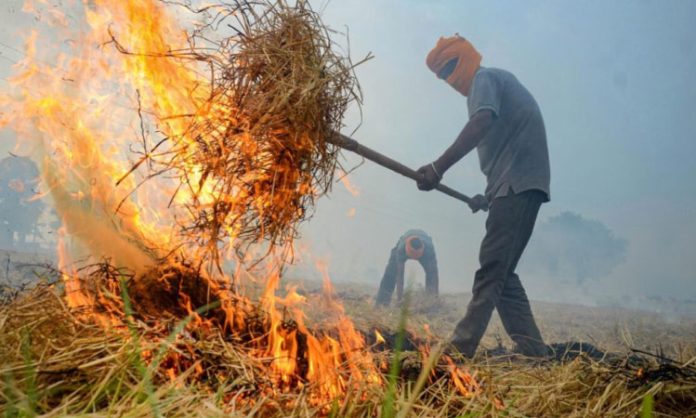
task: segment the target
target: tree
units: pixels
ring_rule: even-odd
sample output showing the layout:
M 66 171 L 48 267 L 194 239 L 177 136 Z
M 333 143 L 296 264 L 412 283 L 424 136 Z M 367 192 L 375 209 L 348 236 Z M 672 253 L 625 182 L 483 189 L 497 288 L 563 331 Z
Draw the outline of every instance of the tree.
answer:
M 527 253 L 523 259 L 524 266 L 534 272 L 540 272 L 556 277 L 560 280 L 574 280 L 581 283 L 587 280 L 598 279 L 609 274 L 617 266 L 624 261 L 627 247 L 627 241 L 621 238 L 616 237 L 606 225 L 599 221 L 587 219 L 576 213 L 570 212 L 564 212 L 559 215 L 551 218 L 537 227 L 535 231 Z

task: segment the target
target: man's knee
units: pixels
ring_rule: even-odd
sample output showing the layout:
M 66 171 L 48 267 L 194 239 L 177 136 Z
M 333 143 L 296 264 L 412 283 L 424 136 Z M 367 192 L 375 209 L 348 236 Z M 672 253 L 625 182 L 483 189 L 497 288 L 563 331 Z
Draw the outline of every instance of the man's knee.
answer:
M 499 261 L 492 262 L 482 266 L 476 272 L 474 277 L 473 292 L 476 293 L 494 291 L 498 293 L 502 291 L 505 281 L 505 269 L 502 261 L 498 260 Z
M 514 288 L 510 289 L 505 287 L 502 293 L 501 292 L 500 300 L 510 305 L 529 305 L 529 300 L 525 291 L 523 288 Z

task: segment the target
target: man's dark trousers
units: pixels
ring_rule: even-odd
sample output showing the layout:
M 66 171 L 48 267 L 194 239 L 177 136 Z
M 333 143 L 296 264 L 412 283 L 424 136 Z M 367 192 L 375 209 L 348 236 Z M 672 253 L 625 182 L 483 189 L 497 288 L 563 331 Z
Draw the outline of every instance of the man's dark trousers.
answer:
M 404 264 L 405 262 L 400 254 L 401 250 L 398 245 L 391 250 L 391 254 L 380 284 L 376 300 L 376 306 L 389 306 L 395 287 L 397 288 L 397 298 L 401 300 L 403 288 L 404 274 Z M 418 261 L 424 269 L 425 275 L 425 284 L 426 294 L 438 296 L 438 290 L 439 280 L 437 262 L 433 247 L 426 247 L 425 252 Z
M 493 309 L 497 309 L 506 331 L 516 344 L 518 352 L 531 356 L 544 356 L 547 350 L 534 319 L 527 296 L 515 269 L 532 233 L 539 209 L 546 196 L 542 191 L 532 190 L 516 194 L 512 194 L 494 199 L 491 205 L 486 223 L 486 234 L 480 248 L 480 268 L 475 275 L 472 299 L 468 306 L 466 315 L 456 326 L 451 343 L 464 355 L 472 357 L 488 325 Z

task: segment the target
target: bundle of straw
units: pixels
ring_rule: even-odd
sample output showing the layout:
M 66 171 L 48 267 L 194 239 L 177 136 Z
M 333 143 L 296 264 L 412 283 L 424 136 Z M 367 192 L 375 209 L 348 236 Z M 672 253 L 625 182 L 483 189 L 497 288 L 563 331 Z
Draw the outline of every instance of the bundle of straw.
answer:
M 169 53 L 166 57 L 185 62 L 182 58 L 205 63 L 210 70 L 209 97 L 204 101 L 184 134 L 169 137 L 170 151 L 150 157 L 155 173 L 175 172 L 183 187 L 194 192 L 185 205 L 189 215 L 183 229 L 185 236 L 199 248 L 205 249 L 217 259 L 221 244 L 230 243 L 242 254 L 250 244 L 262 242 L 271 248 L 290 243 L 297 235 L 297 223 L 310 218 L 317 198 L 330 190 L 338 163 L 339 148 L 326 141 L 342 128 L 342 120 L 349 104 L 362 99 L 350 57 L 340 54 L 319 14 L 304 0 L 294 2 L 262 0 L 253 2 L 236 1 L 213 5 L 193 11 L 202 15 L 207 23 L 190 33 L 190 50 Z M 236 33 L 219 39 L 220 28 L 232 28 Z

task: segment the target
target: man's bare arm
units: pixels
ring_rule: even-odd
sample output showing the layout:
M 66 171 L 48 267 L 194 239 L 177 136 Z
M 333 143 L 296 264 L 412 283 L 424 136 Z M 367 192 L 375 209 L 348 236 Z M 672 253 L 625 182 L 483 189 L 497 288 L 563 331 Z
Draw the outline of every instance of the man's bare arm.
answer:
M 435 162 L 421 167 L 418 171 L 422 177 L 417 183 L 418 189 L 427 191 L 435 188 L 440 181 L 447 170 L 477 146 L 481 140 L 485 137 L 495 120 L 494 113 L 490 110 L 485 109 L 476 113 L 467 123 L 454 142 Z M 488 206 L 487 200 L 484 196 L 478 195 L 472 198 L 469 206 L 474 213 L 480 210 L 486 211 Z
M 467 123 L 451 146 L 433 163 L 438 175 L 441 176 L 453 165 L 475 148 L 478 144 L 485 136 L 494 122 L 494 113 L 490 110 L 485 109 L 476 113 Z

